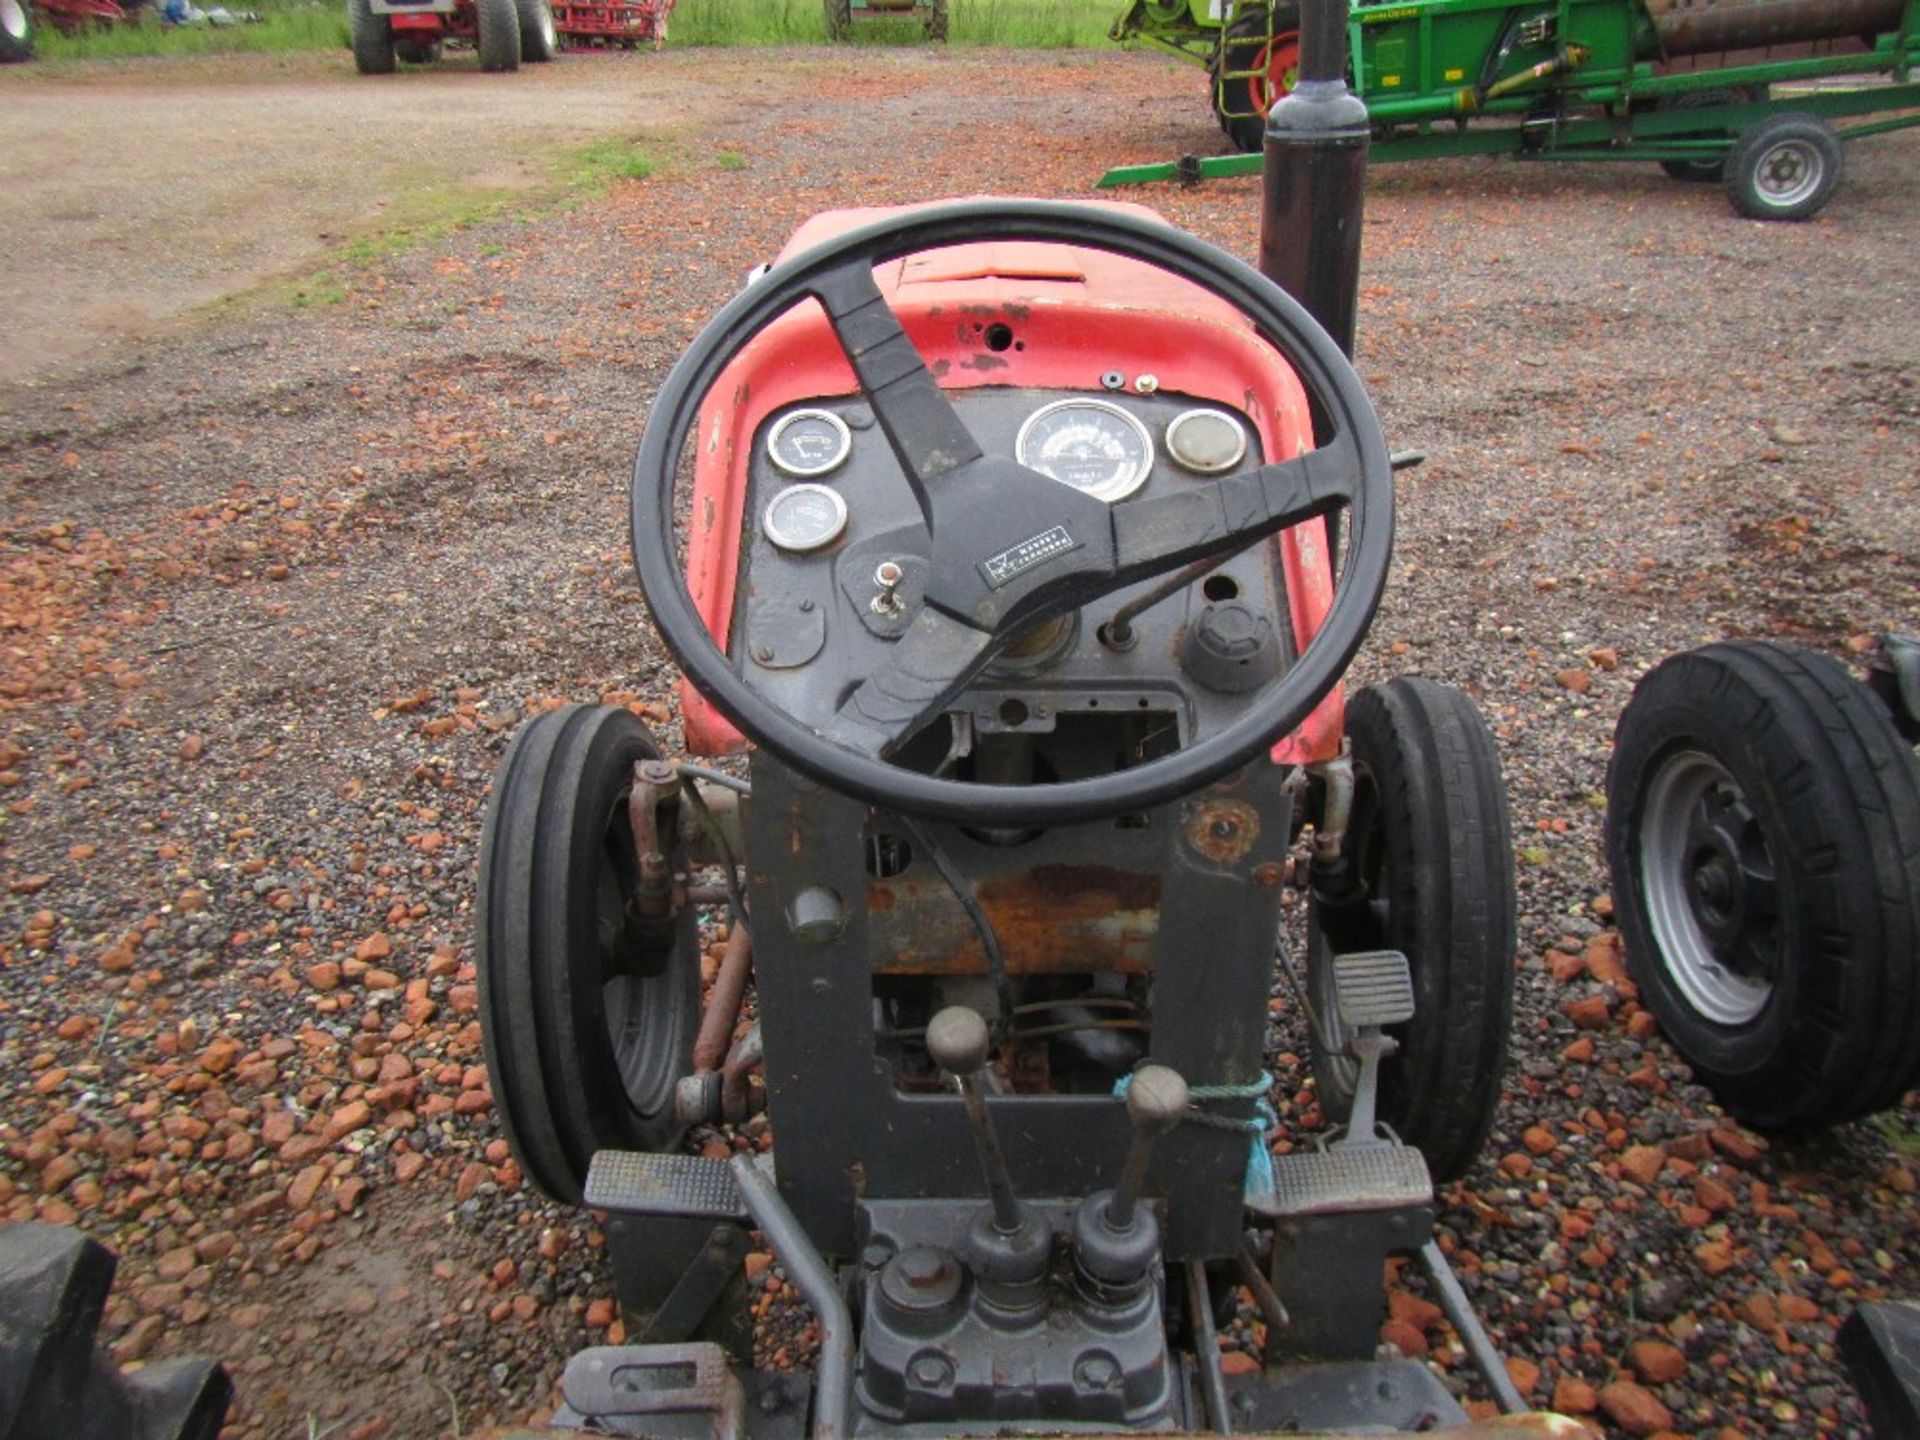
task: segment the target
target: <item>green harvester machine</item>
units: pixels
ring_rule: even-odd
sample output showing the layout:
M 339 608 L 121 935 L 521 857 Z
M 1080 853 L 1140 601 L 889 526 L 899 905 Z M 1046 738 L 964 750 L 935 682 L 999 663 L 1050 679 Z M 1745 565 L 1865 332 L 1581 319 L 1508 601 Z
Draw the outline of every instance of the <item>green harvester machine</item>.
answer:
M 1920 123 L 1920 86 L 1910 75 L 1920 56 L 1920 0 L 1415 0 L 1367 4 L 1352 9 L 1348 29 L 1353 84 L 1366 101 L 1373 130 L 1372 162 L 1505 153 L 1537 159 L 1658 161 L 1675 178 L 1724 182 L 1736 210 L 1758 219 L 1806 219 L 1825 206 L 1841 176 L 1841 142 Z M 1293 88 L 1300 56 L 1299 4 L 1280 0 L 1132 0 L 1111 31 L 1115 40 L 1156 42 L 1208 67 L 1214 112 L 1238 151 L 1259 152 L 1268 108 Z M 1101 178 L 1101 187 L 1259 172 L 1258 152 L 1118 168 Z

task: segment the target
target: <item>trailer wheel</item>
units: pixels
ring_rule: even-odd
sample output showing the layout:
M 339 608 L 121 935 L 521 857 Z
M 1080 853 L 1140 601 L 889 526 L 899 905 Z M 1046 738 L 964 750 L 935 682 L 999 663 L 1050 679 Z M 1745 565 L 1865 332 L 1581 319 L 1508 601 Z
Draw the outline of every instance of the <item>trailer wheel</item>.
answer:
M 349 25 L 356 70 L 363 75 L 388 74 L 394 72 L 396 49 L 390 17 L 373 12 L 368 0 L 349 0 Z M 10 0 L 0 0 L 1 6 Z
M 1213 102 L 1218 122 L 1238 150 L 1249 153 L 1262 149 L 1266 117 L 1272 104 L 1290 93 L 1297 76 L 1299 60 L 1299 6 L 1295 2 L 1274 5 L 1270 32 L 1267 11 L 1259 7 L 1245 10 L 1223 33 L 1212 62 Z
M 0 0 L 0 63 L 24 62 L 32 58 L 34 51 L 35 27 L 34 19 L 28 0 Z
M 628 710 L 571 706 L 540 715 L 517 735 L 497 773 L 484 829 L 478 892 L 476 958 L 483 1040 L 494 1100 L 510 1145 L 527 1179 L 553 1199 L 578 1203 L 592 1154 L 603 1148 L 659 1150 L 676 1146 L 683 1130 L 673 1107 L 676 1081 L 690 1071 L 699 1004 L 698 936 L 690 904 L 671 925 L 637 919 L 630 911 L 638 867 L 627 805 L 635 762 L 659 756 L 658 745 Z
M 423 65 L 435 63 L 441 59 L 443 51 L 441 40 L 411 40 L 396 40 L 394 49 L 398 59 L 406 64 Z
M 1493 739 L 1472 700 L 1454 688 L 1411 676 L 1359 691 L 1346 709 L 1356 786 L 1340 874 L 1316 874 L 1309 914 L 1307 959 L 1314 1069 L 1322 1110 L 1340 1121 L 1350 1112 L 1359 1065 L 1345 1053 L 1348 1036 L 1331 1003 L 1334 954 L 1391 947 L 1407 955 L 1414 981 L 1417 1011 L 1409 1022 L 1390 1031 L 1402 1047 L 1383 1067 L 1380 1115 L 1408 1143 L 1421 1149 L 1438 1179 L 1462 1175 L 1485 1143 L 1502 1086 L 1511 1024 L 1516 926 L 1516 896 L 1505 788 Z
M 1742 134 L 1728 156 L 1725 182 L 1731 202 L 1739 213 L 1753 219 L 1792 221 L 1809 219 L 1827 205 L 1843 174 L 1843 157 L 1839 138 L 1828 124 L 1813 115 L 1791 114 L 1768 118 Z
M 482 70 L 488 72 L 509 72 L 517 70 L 520 64 L 522 44 L 517 0 L 475 0 L 477 31 L 477 49 Z
M 515 0 L 520 38 L 520 59 L 527 63 L 544 63 L 552 61 L 558 49 L 558 38 L 554 19 L 548 0 Z
M 1892 1105 L 1920 1075 L 1920 767 L 1878 699 L 1833 659 L 1766 641 L 1715 644 L 1667 659 L 1641 680 L 1618 725 L 1608 784 L 1607 855 L 1629 970 L 1675 1047 L 1728 1110 L 1757 1128 L 1792 1129 L 1833 1124 Z
M 852 24 L 851 0 L 825 0 L 825 21 L 829 39 L 836 42 L 845 42 L 851 40 Z

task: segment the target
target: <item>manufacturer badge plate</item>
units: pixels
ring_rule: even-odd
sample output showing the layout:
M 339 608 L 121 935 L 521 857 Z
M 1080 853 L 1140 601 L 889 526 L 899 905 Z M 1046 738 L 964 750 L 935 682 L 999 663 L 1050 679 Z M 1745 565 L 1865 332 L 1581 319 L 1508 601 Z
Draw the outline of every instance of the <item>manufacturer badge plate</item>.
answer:
M 1001 588 L 1029 570 L 1058 556 L 1079 548 L 1079 543 L 1064 526 L 1056 525 L 981 562 L 978 569 L 993 589 Z

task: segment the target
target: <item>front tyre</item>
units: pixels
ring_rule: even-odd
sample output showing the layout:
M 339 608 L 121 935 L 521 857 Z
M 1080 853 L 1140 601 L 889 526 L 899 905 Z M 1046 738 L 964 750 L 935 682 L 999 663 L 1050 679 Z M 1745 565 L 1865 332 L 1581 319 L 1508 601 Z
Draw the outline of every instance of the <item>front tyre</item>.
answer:
M 0 63 L 15 63 L 30 60 L 34 53 L 35 25 L 30 0 L 0 0 Z
M 1410 676 L 1359 691 L 1346 710 L 1356 787 L 1339 872 L 1314 875 L 1307 955 L 1314 1070 L 1322 1110 L 1338 1122 L 1350 1114 L 1358 1072 L 1333 1001 L 1332 960 L 1336 954 L 1391 948 L 1407 955 L 1417 1006 L 1408 1023 L 1388 1029 L 1401 1048 L 1382 1065 L 1380 1116 L 1409 1144 L 1423 1151 L 1436 1179 L 1463 1175 L 1486 1141 L 1502 1086 L 1511 1026 L 1516 923 L 1512 846 L 1503 777 L 1492 737 L 1472 700 L 1454 688 Z
M 476 953 L 483 1040 L 495 1104 L 513 1152 L 528 1180 L 553 1199 L 578 1204 L 591 1158 L 599 1149 L 662 1150 L 676 1146 L 683 1131 L 673 1105 L 676 1080 L 690 1072 L 699 1003 L 698 937 L 691 904 L 669 925 L 639 919 L 628 905 L 637 886 L 637 863 L 627 804 L 635 762 L 658 757 L 658 746 L 629 711 L 572 705 L 540 716 L 520 731 L 497 772 L 484 830 L 478 891 Z
M 475 0 L 477 31 L 477 49 L 482 70 L 489 72 L 507 72 L 517 70 L 520 64 L 522 41 L 517 0 Z
M 1876 697 L 1830 658 L 1769 642 L 1730 642 L 1672 656 L 1642 679 L 1617 728 L 1608 785 L 1607 855 L 1629 970 L 1674 1045 L 1729 1112 L 1758 1129 L 1795 1129 L 1835 1124 L 1894 1104 L 1920 1074 L 1920 766 Z
M 351 43 L 357 71 L 363 75 L 391 74 L 395 69 L 396 48 L 390 19 L 387 15 L 374 13 L 368 0 L 349 0 L 348 8 Z M 11 0 L 0 0 L 0 7 L 4 7 Z
M 520 59 L 526 63 L 544 63 L 552 61 L 558 49 L 558 38 L 554 19 L 548 0 L 515 0 L 520 38 Z

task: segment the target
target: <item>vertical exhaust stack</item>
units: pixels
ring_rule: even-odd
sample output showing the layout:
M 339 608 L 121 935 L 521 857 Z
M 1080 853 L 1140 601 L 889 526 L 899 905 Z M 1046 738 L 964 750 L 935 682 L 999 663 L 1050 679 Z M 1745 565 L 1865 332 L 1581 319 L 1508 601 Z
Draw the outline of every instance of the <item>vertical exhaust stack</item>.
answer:
M 1347 0 L 1305 0 L 1301 13 L 1300 71 L 1295 89 L 1270 110 L 1264 140 L 1263 200 L 1259 269 L 1301 303 L 1349 356 L 1353 350 L 1369 135 L 1367 107 L 1347 82 Z

